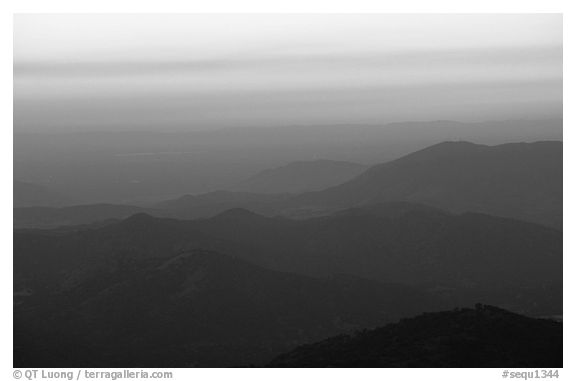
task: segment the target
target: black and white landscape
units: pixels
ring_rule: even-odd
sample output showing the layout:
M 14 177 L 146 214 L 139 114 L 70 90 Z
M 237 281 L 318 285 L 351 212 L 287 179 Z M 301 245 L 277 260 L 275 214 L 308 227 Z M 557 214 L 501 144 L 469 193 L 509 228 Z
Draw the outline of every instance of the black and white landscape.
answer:
M 563 245 L 562 42 L 562 17 L 554 14 L 434 15 L 19 15 L 15 17 L 14 60 L 14 169 L 13 232 L 14 367 L 55 367 L 444 367 L 559 368 L 563 366 Z

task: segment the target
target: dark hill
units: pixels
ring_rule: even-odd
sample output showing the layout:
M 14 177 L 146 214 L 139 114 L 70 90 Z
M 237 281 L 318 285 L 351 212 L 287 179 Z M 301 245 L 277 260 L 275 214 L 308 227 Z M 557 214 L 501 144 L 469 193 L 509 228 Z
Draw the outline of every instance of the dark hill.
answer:
M 305 345 L 278 357 L 268 365 L 272 367 L 344 367 L 351 368 L 426 367 L 433 368 L 437 367 L 552 368 L 561 368 L 563 364 L 562 324 L 554 321 L 528 318 L 494 307 L 483 305 L 477 305 L 476 309 L 464 309 L 447 312 L 429 313 L 388 325 L 377 329 L 359 332 L 354 335 L 341 335 L 315 344 Z
M 197 250 L 182 253 L 171 257 L 134 260 L 129 267 L 110 269 L 107 277 L 100 279 L 102 286 L 96 291 L 92 281 L 79 279 L 75 288 L 44 295 L 40 300 L 15 305 L 15 366 L 23 365 L 49 367 L 68 366 L 105 367 L 161 367 L 226 366 L 260 364 L 277 354 L 299 344 L 321 339 L 356 328 L 371 327 L 435 308 L 427 295 L 411 287 L 373 282 L 352 277 L 338 277 L 330 279 L 316 279 L 298 275 L 267 270 L 241 260 L 213 252 Z

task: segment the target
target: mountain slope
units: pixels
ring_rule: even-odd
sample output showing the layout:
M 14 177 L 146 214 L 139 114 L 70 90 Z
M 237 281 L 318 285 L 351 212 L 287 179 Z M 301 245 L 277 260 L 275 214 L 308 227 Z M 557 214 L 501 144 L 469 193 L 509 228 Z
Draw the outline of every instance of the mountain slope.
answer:
M 405 201 L 422 203 L 455 212 L 472 211 L 513 218 L 544 224 L 558 228 L 562 227 L 562 142 L 517 143 L 494 146 L 479 145 L 465 142 L 447 142 L 432 146 L 390 162 L 374 166 L 350 181 L 323 191 L 306 193 L 291 199 L 289 208 L 340 208 L 389 201 Z
M 273 360 L 268 366 L 275 367 L 453 367 L 536 368 L 562 368 L 562 324 L 549 320 L 532 319 L 490 306 L 477 305 L 475 310 L 465 309 L 447 312 L 430 313 L 408 319 L 373 330 L 360 332 L 353 336 L 345 335 L 332 338 L 315 344 L 302 346 Z
M 556 230 L 524 222 L 472 213 L 454 215 L 432 208 L 404 203 L 388 203 L 343 211 L 331 216 L 302 220 L 292 220 L 237 213 L 232 216 L 225 214 L 207 220 L 189 221 L 190 227 L 209 236 L 249 245 L 268 255 L 263 264 L 272 268 L 318 275 L 349 273 L 364 277 L 415 284 L 429 282 L 488 284 L 520 282 L 530 283 L 530 279 L 549 280 L 560 279 L 562 266 L 561 233 Z
M 360 164 L 342 161 L 322 160 L 304 161 L 293 162 L 280 167 L 268 169 L 261 172 L 248 179 L 237 187 L 238 189 L 255 193 L 299 193 L 307 191 L 312 191 L 324 189 L 344 182 L 361 173 L 366 167 Z
M 471 300 L 494 303 L 517 311 L 536 313 L 561 313 L 562 255 L 562 233 L 553 229 L 524 222 L 470 213 L 454 215 L 428 207 L 403 203 L 392 203 L 343 211 L 333 216 L 303 220 L 264 217 L 242 209 L 234 209 L 209 219 L 189 221 L 163 219 L 141 214 L 109 226 L 78 231 L 14 231 L 14 276 L 21 289 L 26 287 L 35 291 L 62 286 L 58 271 L 73 269 L 84 278 L 99 279 L 118 267 L 127 266 L 134 260 L 171 257 L 184 250 L 209 249 L 249 261 L 269 269 L 318 276 L 346 274 L 388 282 L 409 284 L 441 292 L 452 304 Z M 68 280 L 72 285 L 77 275 Z
M 97 293 L 81 283 L 68 292 L 49 295 L 39 301 L 17 304 L 15 308 L 15 367 L 25 364 L 37 366 L 138 367 L 223 366 L 245 365 L 267 361 L 277 354 L 301 343 L 313 341 L 355 328 L 372 326 L 434 308 L 427 295 L 410 287 L 372 282 L 351 277 L 320 279 L 271 271 L 225 255 L 194 249 L 169 258 L 152 258 L 136 260 L 129 268 L 116 268 Z

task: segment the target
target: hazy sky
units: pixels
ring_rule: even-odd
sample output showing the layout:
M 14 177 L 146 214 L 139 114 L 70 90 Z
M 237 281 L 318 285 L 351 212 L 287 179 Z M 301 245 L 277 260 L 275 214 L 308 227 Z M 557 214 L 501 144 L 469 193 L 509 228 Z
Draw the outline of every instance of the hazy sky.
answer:
M 439 119 L 480 120 L 560 117 L 562 108 L 562 19 L 560 15 L 529 15 L 19 15 L 15 17 L 14 52 L 15 129 L 19 131 L 65 129 L 201 129 L 236 126 L 264 126 L 345 123 L 382 123 L 394 121 Z

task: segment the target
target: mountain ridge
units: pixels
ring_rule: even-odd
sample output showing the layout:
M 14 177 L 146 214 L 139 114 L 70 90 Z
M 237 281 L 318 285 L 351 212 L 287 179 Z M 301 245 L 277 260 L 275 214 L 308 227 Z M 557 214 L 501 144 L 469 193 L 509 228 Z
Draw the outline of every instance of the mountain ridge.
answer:
M 385 282 L 449 287 L 455 291 L 469 289 L 492 293 L 509 308 L 523 310 L 535 308 L 551 314 L 558 312 L 559 300 L 541 298 L 551 285 L 562 282 L 562 232 L 536 224 L 475 213 L 451 214 L 432 208 L 402 203 L 387 205 L 303 220 L 260 216 L 251 212 L 237 210 L 206 219 L 184 220 L 137 215 L 119 222 L 84 230 L 52 231 L 16 230 L 14 234 L 15 281 L 24 282 L 32 274 L 75 266 L 78 260 L 95 260 L 108 257 L 110 263 L 103 267 L 92 267 L 104 271 L 126 261 L 169 257 L 190 249 L 206 249 L 224 253 L 251 262 L 268 269 L 302 274 L 318 277 L 346 274 Z M 511 290 L 516 290 L 516 295 L 525 295 L 526 300 L 515 298 Z M 98 272 L 90 271 L 83 276 L 97 276 Z M 450 298 L 470 298 L 453 294 Z M 534 296 L 538 300 L 529 301 Z
M 372 330 L 365 330 L 352 335 L 341 335 L 317 343 L 301 346 L 292 351 L 279 356 L 269 363 L 269 367 L 309 367 L 365 368 L 412 367 L 427 368 L 450 367 L 472 367 L 521 368 L 525 367 L 562 368 L 562 324 L 550 320 L 532 319 L 489 305 L 476 304 L 474 309 L 467 308 L 450 311 L 429 313 L 406 319 Z
M 454 212 L 473 211 L 536 222 L 561 229 L 562 203 L 562 142 L 513 143 L 493 146 L 479 145 L 466 142 L 443 142 L 389 162 L 372 166 L 362 174 L 343 184 L 322 191 L 305 193 L 292 198 L 287 209 L 296 208 L 348 207 L 385 201 L 405 201 L 421 203 Z

